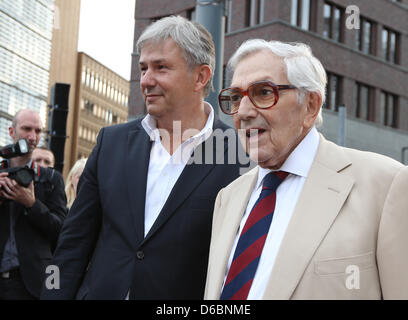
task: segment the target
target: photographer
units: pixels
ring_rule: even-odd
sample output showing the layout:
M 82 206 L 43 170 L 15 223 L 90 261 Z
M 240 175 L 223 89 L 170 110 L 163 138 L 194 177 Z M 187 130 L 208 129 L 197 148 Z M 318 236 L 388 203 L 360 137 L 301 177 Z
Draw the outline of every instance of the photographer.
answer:
M 32 152 L 39 142 L 42 125 L 39 115 L 32 110 L 25 109 L 18 112 L 15 116 L 12 125 L 9 129 L 9 133 L 14 143 L 21 139 L 26 139 L 30 148 L 26 154 L 11 156 L 9 160 L 2 161 L 2 170 L 0 170 L 0 299 L 35 299 L 39 298 L 42 282 L 46 275 L 45 271 L 51 260 L 61 226 L 66 215 L 66 199 L 62 175 L 53 169 L 41 167 L 31 160 Z M 3 168 L 17 168 L 17 167 L 33 169 L 33 180 L 25 187 L 19 184 L 14 177 Z

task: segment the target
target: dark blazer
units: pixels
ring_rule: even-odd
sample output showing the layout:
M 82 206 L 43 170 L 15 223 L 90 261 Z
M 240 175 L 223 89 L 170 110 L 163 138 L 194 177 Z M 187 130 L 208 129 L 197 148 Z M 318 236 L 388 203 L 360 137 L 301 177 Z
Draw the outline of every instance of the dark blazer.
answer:
M 61 174 L 53 169 L 40 167 L 39 171 L 40 175 L 39 180 L 34 186 L 36 201 L 33 207 L 29 209 L 24 208 L 20 203 L 16 203 L 16 212 L 15 237 L 20 267 L 21 276 L 27 290 L 34 296 L 39 298 L 43 281 L 46 275 L 45 270 L 51 261 L 52 253 L 55 248 L 60 230 L 67 212 L 66 205 L 66 197 L 64 189 L 64 182 Z M 9 202 L 4 202 L 0 207 L 0 257 L 3 256 L 4 248 L 10 234 L 10 225 Z
M 52 263 L 60 267 L 61 285 L 59 290 L 43 289 L 42 299 L 71 299 L 75 298 L 98 299 L 124 299 L 132 285 L 131 298 L 140 299 L 202 299 L 204 293 L 214 202 L 219 190 L 239 176 L 239 164 L 217 164 L 190 164 L 186 166 L 171 192 L 161 212 L 146 237 L 144 237 L 144 224 L 146 184 L 151 146 L 151 142 L 139 119 L 128 123 L 105 128 L 99 132 L 97 144 L 89 158 L 80 180 L 77 197 L 65 221 Z M 212 151 L 214 157 L 222 157 L 227 154 L 229 144 L 236 144 L 236 138 L 215 143 L 214 133 L 205 143 L 203 154 L 196 147 L 194 156 L 200 158 Z M 214 129 L 224 130 L 229 127 L 215 118 Z

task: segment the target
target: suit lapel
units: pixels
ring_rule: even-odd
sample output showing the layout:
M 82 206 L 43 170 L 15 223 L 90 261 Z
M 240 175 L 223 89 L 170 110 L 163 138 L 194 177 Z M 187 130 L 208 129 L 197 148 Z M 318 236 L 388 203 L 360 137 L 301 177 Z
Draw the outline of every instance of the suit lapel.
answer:
M 128 200 L 130 204 L 131 214 L 136 229 L 137 243 L 140 243 L 144 237 L 144 225 L 145 205 L 146 189 L 147 175 L 149 164 L 151 145 L 150 138 L 139 123 L 137 128 L 128 133 L 127 148 L 128 155 L 126 162 L 126 170 L 128 178 Z
M 321 137 L 318 152 L 309 173 L 282 242 L 263 299 L 289 299 L 292 295 L 310 261 L 342 207 L 352 188 L 354 181 L 351 177 L 337 173 L 351 164 L 339 148 Z
M 217 159 L 223 157 L 228 148 L 228 142 L 225 140 L 221 150 L 217 150 L 216 138 L 213 133 L 206 141 L 195 148 L 194 152 L 173 188 L 160 213 L 143 242 L 147 241 L 174 213 L 177 209 L 189 196 L 214 167 L 217 162 Z M 208 165 L 208 159 L 206 156 L 206 149 L 208 154 L 208 150 L 212 149 L 211 161 Z M 218 128 L 217 122 L 215 119 L 214 126 L 214 130 Z M 197 164 L 197 159 L 200 159 Z M 196 160 L 192 162 L 193 158 Z

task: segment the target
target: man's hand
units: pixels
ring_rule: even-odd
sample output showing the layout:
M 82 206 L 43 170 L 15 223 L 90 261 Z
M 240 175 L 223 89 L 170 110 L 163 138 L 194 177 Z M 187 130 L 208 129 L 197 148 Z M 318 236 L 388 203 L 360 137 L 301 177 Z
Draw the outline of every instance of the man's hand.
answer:
M 30 208 L 34 205 L 35 201 L 35 197 L 34 188 L 33 182 L 26 188 L 20 185 L 14 180 L 7 178 L 8 173 L 0 173 L 0 197 L 12 200 L 20 203 L 26 207 L 26 208 Z
M 8 173 L 7 172 L 4 172 L 0 173 L 0 205 L 4 204 L 3 203 L 4 197 L 2 193 L 2 192 L 4 189 L 3 185 L 6 183 L 5 180 L 5 179 L 8 175 Z

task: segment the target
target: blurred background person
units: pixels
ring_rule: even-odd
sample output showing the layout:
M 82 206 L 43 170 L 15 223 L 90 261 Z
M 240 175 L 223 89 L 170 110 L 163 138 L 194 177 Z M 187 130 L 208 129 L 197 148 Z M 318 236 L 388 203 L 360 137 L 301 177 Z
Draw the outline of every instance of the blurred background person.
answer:
M 77 161 L 71 169 L 66 179 L 65 188 L 65 190 L 67 198 L 67 205 L 68 209 L 71 207 L 76 197 L 77 190 L 77 186 L 79 181 L 79 179 L 84 169 L 87 159 L 88 158 L 82 158 L 78 160 Z
M 9 129 L 9 134 L 14 144 L 21 139 L 25 139 L 29 144 L 29 153 L 7 159 L 1 162 L 1 168 L 17 169 L 32 168 L 34 175 L 28 186 L 22 185 L 6 171 L 1 170 L 0 175 L 0 300 L 31 300 L 39 298 L 42 284 L 46 274 L 46 268 L 50 263 L 56 245 L 60 230 L 67 212 L 63 178 L 60 173 L 51 168 L 39 168 L 37 163 L 32 160 L 32 153 L 39 142 L 43 126 L 39 114 L 31 109 L 23 109 L 16 113 Z
M 54 167 L 55 161 L 55 157 L 53 152 L 49 149 L 41 146 L 42 147 L 37 147 L 33 150 L 32 155 L 32 159 L 42 167 Z

